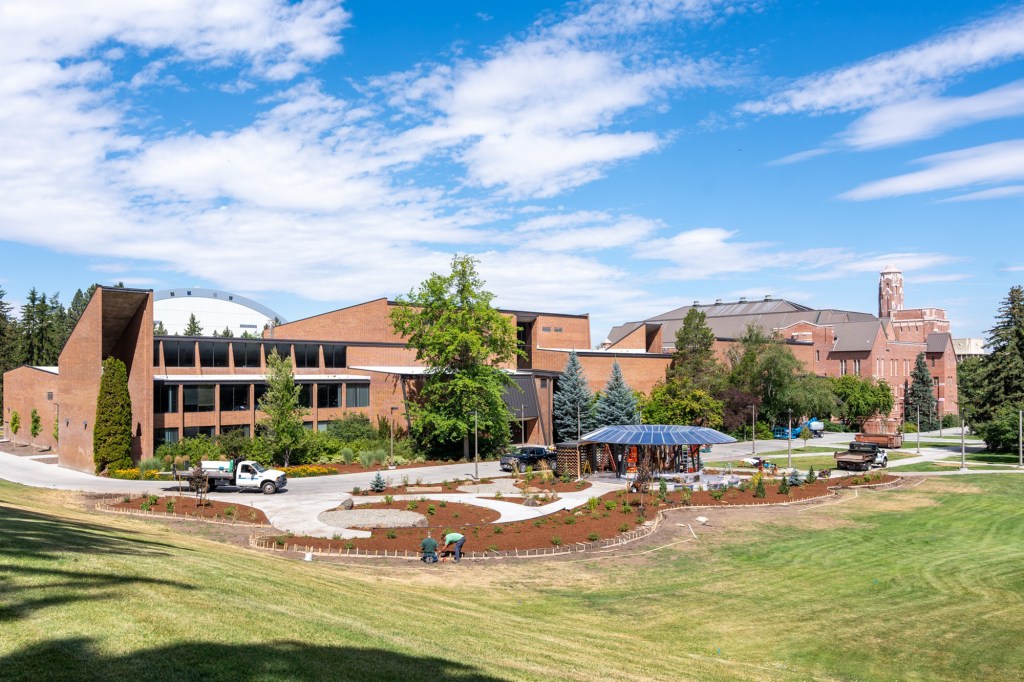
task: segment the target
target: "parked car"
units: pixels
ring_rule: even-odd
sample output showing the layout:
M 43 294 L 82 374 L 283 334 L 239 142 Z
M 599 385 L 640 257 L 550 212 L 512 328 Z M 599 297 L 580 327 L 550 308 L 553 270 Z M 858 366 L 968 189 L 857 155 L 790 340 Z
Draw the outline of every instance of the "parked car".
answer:
M 556 457 L 555 453 L 542 446 L 524 446 L 515 448 L 500 457 L 500 468 L 504 471 L 518 471 L 523 474 L 529 466 L 536 470 L 540 468 L 542 463 L 546 463 L 547 467 L 553 472 L 556 467 Z

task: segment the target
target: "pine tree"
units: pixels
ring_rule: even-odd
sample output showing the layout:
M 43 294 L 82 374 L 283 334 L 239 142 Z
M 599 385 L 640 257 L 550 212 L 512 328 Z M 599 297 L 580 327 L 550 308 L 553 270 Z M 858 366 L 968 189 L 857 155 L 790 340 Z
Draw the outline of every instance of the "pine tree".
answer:
M 387 486 L 386 482 L 382 476 L 380 471 L 378 471 L 375 476 L 372 480 L 370 484 L 370 490 L 373 492 L 380 493 L 384 491 Z
M 933 380 L 927 365 L 925 353 L 918 353 L 912 373 L 912 382 L 906 394 L 904 417 L 905 421 L 916 424 L 919 414 L 920 418 L 921 429 L 926 431 L 938 428 L 934 418 L 937 414 L 937 403 L 934 396 Z
M 556 432 L 556 440 L 561 441 L 576 440 L 578 436 L 591 430 L 594 424 L 593 403 L 593 396 L 581 364 L 575 352 L 570 352 L 566 367 L 557 380 L 553 398 L 553 420 Z
M 198 321 L 194 313 L 191 314 L 187 325 L 183 332 L 183 336 L 197 337 L 202 335 L 203 330 Z
M 1024 288 L 1014 285 L 1000 306 L 996 319 L 996 325 L 989 331 L 986 346 L 991 352 L 982 359 L 970 405 L 971 423 L 979 425 L 993 420 L 1000 407 L 1004 405 L 1015 405 L 1024 403 Z
M 123 361 L 110 356 L 104 361 L 94 422 L 93 441 L 94 460 L 97 473 L 110 469 L 123 469 L 131 467 L 132 408 L 128 385 L 127 371 Z
M 14 307 L 4 300 L 7 293 L 0 287 L 0 425 L 3 420 L 3 392 L 2 377 L 4 373 L 22 364 L 20 349 L 18 322 L 12 314 Z
M 222 338 L 232 338 L 233 334 L 232 333 L 231 328 L 226 326 L 224 329 L 220 334 Z
M 157 321 L 154 325 L 154 336 L 167 336 L 169 335 L 168 331 L 164 325 L 162 321 Z
M 667 373 L 667 380 L 672 381 L 681 381 L 709 393 L 715 393 L 715 389 L 721 384 L 724 377 L 724 368 L 716 359 L 714 349 L 715 335 L 706 322 L 706 313 L 691 307 L 675 335 L 675 348 L 671 365 Z
M 638 407 L 635 394 L 625 382 L 619 364 L 615 362 L 612 369 L 612 373 L 603 392 L 597 402 L 596 408 L 595 427 L 600 427 L 612 425 L 632 425 L 640 423 Z

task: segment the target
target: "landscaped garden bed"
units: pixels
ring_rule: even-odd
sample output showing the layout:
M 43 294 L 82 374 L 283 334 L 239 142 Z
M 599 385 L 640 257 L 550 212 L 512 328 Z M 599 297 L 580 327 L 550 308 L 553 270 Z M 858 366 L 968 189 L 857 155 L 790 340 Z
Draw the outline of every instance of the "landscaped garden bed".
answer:
M 500 512 L 482 506 L 442 500 L 422 499 L 415 500 L 395 500 L 390 503 L 386 501 L 355 505 L 352 510 L 373 509 L 411 511 L 422 515 L 426 518 L 428 527 L 438 528 L 467 526 L 492 523 L 500 518 Z
M 200 503 L 194 495 L 169 495 L 165 496 L 149 495 L 127 496 L 113 499 L 101 504 L 101 508 L 117 511 L 145 513 L 187 519 L 217 520 L 230 523 L 247 523 L 263 525 L 270 525 L 269 521 L 262 511 L 253 507 L 223 501 L 206 499 Z
M 577 492 L 591 487 L 591 483 L 586 480 L 574 480 L 564 481 L 560 479 L 544 479 L 540 477 L 532 478 L 527 474 L 526 476 L 521 475 L 519 480 L 514 484 L 522 490 L 532 489 L 542 492 L 562 493 L 571 492 Z

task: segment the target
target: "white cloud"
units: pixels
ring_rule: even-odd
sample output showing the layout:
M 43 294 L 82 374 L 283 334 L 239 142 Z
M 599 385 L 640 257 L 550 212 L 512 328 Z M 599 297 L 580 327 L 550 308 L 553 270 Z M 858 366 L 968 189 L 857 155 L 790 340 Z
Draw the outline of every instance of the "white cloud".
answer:
M 978 201 L 996 199 L 1020 196 L 1024 196 L 1024 185 L 1009 185 L 998 187 L 943 199 L 936 203 L 950 203 L 972 201 Z
M 828 263 L 817 262 L 805 269 L 803 274 L 793 275 L 794 279 L 809 281 L 817 281 L 847 278 L 858 278 L 867 273 L 878 273 L 889 265 L 894 265 L 904 273 L 926 271 L 933 268 L 944 267 L 962 261 L 963 257 L 934 252 L 927 253 L 913 252 L 891 252 L 878 254 L 849 251 L 836 251 Z M 920 277 L 927 277 L 927 274 L 914 274 L 915 282 Z
M 801 162 L 809 159 L 828 154 L 831 150 L 827 148 L 817 148 L 813 149 L 797 152 L 769 162 L 765 165 L 776 166 L 788 165 Z
M 674 262 L 674 266 L 660 271 L 659 276 L 664 279 L 675 280 L 706 279 L 721 275 L 751 272 L 769 267 L 777 262 L 777 255 L 769 251 L 773 244 L 766 242 L 742 242 L 731 239 L 739 233 L 719 228 L 700 228 L 679 233 L 672 237 L 650 240 L 635 248 L 635 255 L 640 258 L 667 260 Z
M 738 107 L 740 111 L 757 114 L 815 113 L 858 110 L 909 99 L 931 90 L 960 75 L 997 65 L 1024 55 L 1024 9 L 1015 7 L 998 15 L 978 21 L 906 48 L 880 55 L 856 64 L 800 79 L 791 86 L 763 100 L 746 102 Z
M 525 222 L 508 234 L 506 240 L 527 251 L 560 252 L 589 252 L 628 247 L 640 242 L 663 226 L 659 222 L 634 216 L 613 217 L 606 213 L 590 212 L 586 211 L 568 215 L 557 214 Z
M 990 120 L 1024 115 L 1024 80 L 1016 82 L 971 96 L 951 98 L 925 96 L 911 101 L 880 107 L 853 123 L 840 137 L 843 143 L 858 150 L 874 149 L 916 140 L 932 138 L 954 129 Z
M 917 162 L 929 166 L 925 170 L 867 183 L 842 194 L 841 198 L 852 200 L 865 200 L 908 195 L 962 187 L 972 185 L 998 183 L 1024 179 L 1024 138 L 974 147 L 920 158 Z
M 944 283 L 961 281 L 970 278 L 971 275 L 964 273 L 950 273 L 948 274 L 919 274 L 914 276 L 914 284 Z

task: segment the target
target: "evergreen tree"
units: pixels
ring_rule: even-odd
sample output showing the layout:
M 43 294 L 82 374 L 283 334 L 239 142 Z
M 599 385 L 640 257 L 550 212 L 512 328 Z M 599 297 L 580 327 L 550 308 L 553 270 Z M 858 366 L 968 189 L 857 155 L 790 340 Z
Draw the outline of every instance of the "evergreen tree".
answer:
M 675 348 L 671 365 L 667 372 L 667 379 L 685 382 L 708 393 L 715 393 L 721 384 L 724 373 L 722 365 L 717 361 L 714 350 L 715 335 L 706 322 L 706 313 L 691 307 L 675 335 Z
M 20 429 L 20 414 L 15 410 L 12 414 L 10 421 L 10 426 L 12 434 L 17 435 Z
M 222 332 L 221 333 L 221 337 L 224 338 L 230 338 L 233 336 L 230 327 L 226 326 Z
M 164 325 L 162 321 L 157 321 L 154 325 L 154 336 L 167 336 L 169 335 L 168 331 Z
M 599 428 L 604 426 L 615 425 L 634 425 L 640 423 L 638 406 L 635 394 L 625 382 L 619 364 L 615 362 L 612 368 L 612 373 L 596 405 L 595 426 Z
M 123 362 L 116 358 L 110 357 L 104 360 L 94 422 L 93 440 L 94 460 L 97 473 L 110 469 L 122 469 L 131 467 L 132 407 L 128 386 L 127 370 Z
M 593 405 L 593 396 L 581 364 L 575 351 L 570 352 L 565 369 L 557 380 L 553 398 L 553 421 L 555 428 L 557 441 L 571 441 L 593 429 L 594 422 Z
M 45 336 L 44 332 L 45 316 L 47 308 L 45 294 L 41 296 L 34 286 L 30 291 L 21 309 L 20 340 L 20 354 L 25 364 L 38 366 L 45 365 Z
M 991 352 L 982 359 L 975 386 L 970 386 L 970 403 L 971 423 L 979 426 L 994 419 L 997 412 L 1002 405 L 1016 405 L 1024 403 L 1024 289 L 1020 286 L 1013 286 L 1001 304 L 996 319 L 996 325 L 989 331 L 986 346 Z
M 36 439 L 41 432 L 41 418 L 38 412 L 35 408 L 32 408 L 30 415 L 30 431 L 33 441 Z
M 183 336 L 197 337 L 202 335 L 203 330 L 198 321 L 194 313 L 191 314 L 187 325 L 183 332 Z
M 258 408 L 268 416 L 259 421 L 275 454 L 284 466 L 288 466 L 292 452 L 301 444 L 304 434 L 302 417 L 305 412 L 299 404 L 300 385 L 295 382 L 290 358 L 281 358 L 275 348 L 267 358 L 267 390 L 260 398 Z
M 927 431 L 937 428 L 937 404 L 934 394 L 934 385 L 932 377 L 927 365 L 925 353 L 921 351 L 916 358 L 910 387 L 906 393 L 904 405 L 904 421 L 916 424 L 920 414 L 921 429 Z
M 76 291 L 66 312 L 66 325 L 65 344 L 67 339 L 73 331 L 77 323 L 80 319 L 98 285 L 94 284 L 87 288 L 85 292 L 80 289 Z
M 69 335 L 67 312 L 59 300 L 59 294 L 55 293 L 48 301 L 44 321 L 44 334 L 46 353 L 46 365 L 57 365 L 60 354 Z
M 6 292 L 0 287 L 0 425 L 3 420 L 3 390 L 2 377 L 4 373 L 22 364 L 20 349 L 18 322 L 12 314 L 14 308 L 5 300 Z

